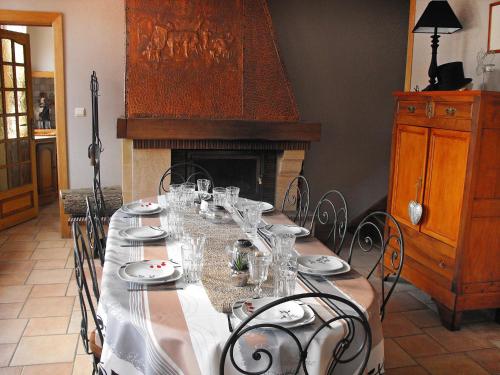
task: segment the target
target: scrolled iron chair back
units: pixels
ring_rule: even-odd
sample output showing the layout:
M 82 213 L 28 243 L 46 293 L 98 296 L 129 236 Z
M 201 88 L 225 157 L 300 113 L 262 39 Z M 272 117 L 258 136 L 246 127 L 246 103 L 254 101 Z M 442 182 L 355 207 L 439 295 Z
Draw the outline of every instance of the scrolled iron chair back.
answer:
M 85 197 L 87 209 L 86 214 L 86 230 L 90 248 L 91 253 L 94 257 L 98 257 L 102 266 L 104 265 L 105 257 L 106 244 L 107 240 L 103 225 L 101 219 L 97 214 L 94 205 L 89 197 Z
M 355 246 L 361 249 L 364 253 L 368 253 L 373 250 L 379 252 L 377 260 L 367 276 L 367 280 L 373 275 L 378 266 L 380 266 L 381 284 L 381 303 L 380 312 L 381 320 L 383 320 L 385 313 L 385 308 L 400 278 L 404 262 L 404 241 L 401 229 L 399 224 L 393 216 L 383 211 L 379 211 L 368 214 L 358 226 L 353 236 L 348 255 L 348 264 L 352 263 L 353 250 Z M 384 260 L 387 252 L 390 252 L 390 267 L 386 267 Z M 385 282 L 388 282 L 390 276 L 392 276 L 390 285 L 387 290 Z
M 212 189 L 214 186 L 214 181 L 210 174 L 206 169 L 199 165 L 195 163 L 189 162 L 182 162 L 173 165 L 165 171 L 161 178 L 159 183 L 158 194 L 161 195 L 168 191 L 168 187 L 164 186 L 165 179 L 170 176 L 171 178 L 176 177 L 178 181 L 185 182 L 191 182 L 196 183 L 196 179 L 203 178 L 210 180 Z
M 335 253 L 339 254 L 342 248 L 344 241 L 348 223 L 348 210 L 347 203 L 343 194 L 336 190 L 330 190 L 323 195 L 318 202 L 315 208 L 311 219 L 310 228 L 311 234 L 326 244 L 330 246 Z
M 266 374 L 271 369 L 274 359 L 271 347 L 260 346 L 252 352 L 246 350 L 250 357 L 246 359 L 249 370 L 242 368 L 242 363 L 235 358 L 235 350 L 240 340 L 250 333 L 256 333 L 263 335 L 267 332 L 286 335 L 297 348 L 298 352 L 297 363 L 291 363 L 291 370 L 286 370 L 288 374 L 298 374 L 301 370 L 308 375 L 307 361 L 310 348 L 317 335 L 330 325 L 341 323 L 344 334 L 342 338 L 331 351 L 332 355 L 326 374 L 333 374 L 337 368 L 341 370 L 342 365 L 347 364 L 354 365 L 358 370 L 357 374 L 362 374 L 366 367 L 371 349 L 371 330 L 367 319 L 363 312 L 352 302 L 341 297 L 329 294 L 315 292 L 294 295 L 276 300 L 257 310 L 237 327 L 226 342 L 222 352 L 219 364 L 219 374 L 224 375 L 228 365 L 239 373 L 249 375 L 255 375 Z M 311 336 L 303 344 L 292 330 L 277 324 L 267 323 L 250 324 L 260 315 L 271 308 L 289 301 L 301 300 L 308 298 L 320 298 L 324 301 L 329 300 L 336 308 L 336 314 L 315 328 Z M 255 370 L 257 364 L 261 363 L 261 369 Z M 229 363 L 225 362 L 229 353 Z M 279 355 L 279 347 L 276 354 Z
M 78 297 L 81 309 L 82 319 L 80 329 L 80 335 L 82 339 L 82 343 L 87 354 L 92 355 L 94 360 L 93 363 L 93 374 L 99 373 L 98 366 L 99 359 L 94 354 L 91 349 L 89 344 L 90 340 L 89 335 L 89 313 L 92 317 L 96 328 L 96 333 L 102 344 L 104 341 L 103 331 L 104 327 L 102 320 L 98 316 L 92 300 L 90 289 L 87 281 L 84 263 L 88 266 L 91 276 L 95 298 L 99 299 L 97 280 L 95 276 L 95 268 L 90 265 L 94 263 L 89 254 L 85 244 L 85 241 L 78 223 L 74 222 L 72 227 L 74 244 L 74 253 L 75 275 L 78 291 Z
M 300 175 L 291 180 L 288 186 L 283 199 L 281 207 L 281 212 L 285 213 L 292 220 L 297 224 L 301 226 L 304 226 L 307 219 L 309 209 L 310 197 L 310 193 L 309 184 L 307 180 L 304 176 Z

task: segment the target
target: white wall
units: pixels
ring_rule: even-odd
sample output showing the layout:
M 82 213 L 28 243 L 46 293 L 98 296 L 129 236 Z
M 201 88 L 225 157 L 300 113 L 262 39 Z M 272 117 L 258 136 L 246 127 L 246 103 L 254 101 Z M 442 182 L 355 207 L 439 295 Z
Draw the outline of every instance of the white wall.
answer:
M 92 179 L 92 170 L 87 157 L 87 150 L 91 136 L 91 104 L 89 86 L 89 81 L 92 70 L 97 71 L 100 87 L 99 109 L 101 138 L 105 148 L 102 158 L 102 181 L 104 185 L 121 184 L 121 153 L 120 142 L 116 137 L 116 119 L 124 114 L 125 35 L 125 12 L 123 0 L 22 0 L 1 0 L 0 9 L 63 12 L 64 29 L 65 67 L 68 140 L 69 173 L 70 187 L 90 187 Z M 86 107 L 88 117 L 80 118 L 73 118 L 74 107 Z
M 464 28 L 453 34 L 446 34 L 441 36 L 438 51 L 438 65 L 454 61 L 463 61 L 466 78 L 473 78 L 473 89 L 480 89 L 483 81 L 482 75 L 476 75 L 477 55 L 480 50 L 487 50 L 489 11 L 489 4 L 495 0 L 447 0 Z M 431 55 L 431 41 L 430 34 L 423 34 L 415 33 L 412 72 L 412 81 L 411 85 L 412 91 L 417 84 L 422 90 L 428 83 L 428 71 Z M 489 90 L 500 90 L 500 57 L 495 56 L 496 71 L 489 74 L 485 87 Z M 429 0 L 416 0 L 416 22 L 419 19 Z
M 31 67 L 33 71 L 54 71 L 54 46 L 53 31 L 51 27 L 34 27 L 32 26 L 27 28 L 27 32 L 30 36 L 31 62 L 32 66 Z

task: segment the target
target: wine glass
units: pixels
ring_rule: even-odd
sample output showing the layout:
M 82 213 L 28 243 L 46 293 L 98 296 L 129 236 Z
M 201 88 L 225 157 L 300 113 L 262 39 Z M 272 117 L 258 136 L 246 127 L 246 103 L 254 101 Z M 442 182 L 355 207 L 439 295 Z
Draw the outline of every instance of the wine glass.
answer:
M 262 298 L 262 283 L 267 280 L 269 268 L 271 261 L 271 256 L 268 254 L 264 254 L 260 252 L 256 252 L 248 254 L 248 260 L 249 270 L 250 276 L 255 283 L 257 283 L 254 290 L 254 298 Z
M 209 194 L 208 192 L 211 184 L 210 180 L 206 179 L 197 179 L 197 185 L 200 196 L 200 200 L 208 200 L 209 196 Z
M 235 186 L 230 186 L 226 188 L 226 200 L 228 204 L 233 212 L 235 211 L 235 206 L 238 202 L 239 192 L 240 192 L 240 188 Z

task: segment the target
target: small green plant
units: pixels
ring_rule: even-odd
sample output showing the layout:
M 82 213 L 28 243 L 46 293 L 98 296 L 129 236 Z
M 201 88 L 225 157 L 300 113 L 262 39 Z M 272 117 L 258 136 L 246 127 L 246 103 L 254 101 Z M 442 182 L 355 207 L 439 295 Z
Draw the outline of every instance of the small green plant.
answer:
M 248 265 L 247 258 L 246 254 L 238 254 L 233 258 L 231 268 L 236 271 L 242 272 L 248 270 Z

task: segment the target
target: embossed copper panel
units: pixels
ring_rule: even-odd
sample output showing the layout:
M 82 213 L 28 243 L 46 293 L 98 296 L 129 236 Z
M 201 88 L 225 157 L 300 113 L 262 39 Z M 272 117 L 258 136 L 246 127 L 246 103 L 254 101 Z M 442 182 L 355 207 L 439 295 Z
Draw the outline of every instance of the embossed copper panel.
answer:
M 127 43 L 126 58 L 126 117 L 131 118 L 142 118 L 155 117 L 191 119 L 233 119 L 275 121 L 297 121 L 299 117 L 295 101 L 278 54 L 268 10 L 265 0 L 126 0 Z

